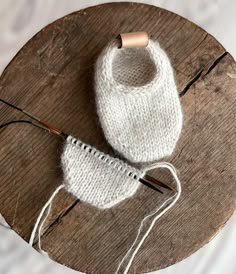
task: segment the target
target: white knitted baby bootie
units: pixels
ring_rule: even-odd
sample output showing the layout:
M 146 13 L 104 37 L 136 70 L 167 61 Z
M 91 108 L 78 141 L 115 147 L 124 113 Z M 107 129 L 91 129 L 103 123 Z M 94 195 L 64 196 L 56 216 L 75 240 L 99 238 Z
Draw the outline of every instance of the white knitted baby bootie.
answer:
M 97 109 L 100 121 L 102 127 L 106 138 L 113 148 L 122 154 L 128 159 L 134 162 L 139 162 L 154 161 L 169 155 L 173 152 L 181 131 L 182 125 L 182 115 L 179 97 L 177 92 L 172 68 L 169 60 L 166 54 L 160 47 L 158 43 L 151 40 L 146 48 L 118 49 L 118 40 L 112 40 L 100 54 L 96 64 L 95 82 Z

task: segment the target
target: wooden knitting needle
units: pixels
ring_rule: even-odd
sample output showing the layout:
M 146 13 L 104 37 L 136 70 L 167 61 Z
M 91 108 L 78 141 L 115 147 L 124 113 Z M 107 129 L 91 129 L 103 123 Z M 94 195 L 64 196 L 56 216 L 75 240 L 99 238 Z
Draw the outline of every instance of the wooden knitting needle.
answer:
M 147 174 L 143 177 L 150 182 L 151 182 L 156 185 L 160 185 L 158 186 L 165 188 L 169 190 L 173 190 L 171 191 L 176 192 L 176 189 L 171 186 L 169 186 L 169 185 L 165 183 L 165 184 L 159 181 Z
M 157 188 L 155 184 L 151 183 L 151 182 L 144 179 L 145 178 L 140 178 L 139 181 L 146 186 L 161 193 L 162 194 L 164 193 L 158 188 Z

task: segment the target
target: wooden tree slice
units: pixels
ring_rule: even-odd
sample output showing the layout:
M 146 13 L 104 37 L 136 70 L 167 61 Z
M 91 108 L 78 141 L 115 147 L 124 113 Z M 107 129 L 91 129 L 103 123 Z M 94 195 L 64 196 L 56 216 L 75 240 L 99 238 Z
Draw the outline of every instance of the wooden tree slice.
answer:
M 104 151 L 113 153 L 105 140 L 96 115 L 93 81 L 94 64 L 99 54 L 109 40 L 122 32 L 146 31 L 159 41 L 161 45 L 168 53 L 175 70 L 178 89 L 182 93 L 181 102 L 184 114 L 184 128 L 178 145 L 172 157 L 168 160 L 177 167 L 183 187 L 183 193 L 177 205 L 156 224 L 152 232 L 138 253 L 129 273 L 141 273 L 160 269 L 175 263 L 190 255 L 208 242 L 223 226 L 235 210 L 236 180 L 236 143 L 235 138 L 236 80 L 230 77 L 228 73 L 235 73 L 236 67 L 234 60 L 216 40 L 202 29 L 185 19 L 168 11 L 149 5 L 129 3 L 110 3 L 89 8 L 69 15 L 49 25 L 32 38 L 20 51 L 5 70 L 0 79 L 0 97 L 46 120 L 59 128 Z M 61 191 L 54 202 L 53 210 L 42 238 L 43 247 L 53 259 L 74 269 L 89 273 L 98 273 L 107 274 L 114 273 L 119 263 L 134 240 L 141 220 L 171 194 L 167 191 L 163 195 L 143 185 L 135 196 L 111 209 L 102 211 L 83 203 L 79 203 L 74 197 L 65 192 Z M 0 190 L 1 212 L 8 222 L 25 240 L 29 239 L 30 233 L 41 209 L 57 186 L 61 184 L 62 178 L 60 166 L 61 140 L 50 134 L 27 124 L 15 124 L 1 130 L 0 135 L 1 146 L 0 155 Z M 0 108 L 1 123 L 25 117 L 1 103 Z M 154 171 L 153 175 L 165 182 L 171 179 L 166 174 Z

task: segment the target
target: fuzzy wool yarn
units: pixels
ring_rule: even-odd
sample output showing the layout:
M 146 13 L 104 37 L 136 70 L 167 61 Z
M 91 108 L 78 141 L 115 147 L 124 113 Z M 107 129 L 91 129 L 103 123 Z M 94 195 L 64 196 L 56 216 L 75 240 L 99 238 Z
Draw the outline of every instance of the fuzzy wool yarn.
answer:
M 114 158 L 97 150 L 97 149 L 80 141 L 72 136 L 68 136 L 64 146 L 64 150 L 61 159 L 64 177 L 64 182 L 66 190 L 71 193 L 83 202 L 86 202 L 98 208 L 105 209 L 113 206 L 131 196 L 136 192 L 140 184 L 139 179 L 146 173 L 127 164 L 118 158 Z
M 150 40 L 147 48 L 140 48 L 118 49 L 118 40 L 112 40 L 104 49 L 97 60 L 95 72 L 95 79 L 96 101 L 98 116 L 106 138 L 113 148 L 119 152 L 126 158 L 133 162 L 147 162 L 161 159 L 161 158 L 171 155 L 179 138 L 182 127 L 182 113 L 179 98 L 176 87 L 173 70 L 168 57 L 156 41 Z

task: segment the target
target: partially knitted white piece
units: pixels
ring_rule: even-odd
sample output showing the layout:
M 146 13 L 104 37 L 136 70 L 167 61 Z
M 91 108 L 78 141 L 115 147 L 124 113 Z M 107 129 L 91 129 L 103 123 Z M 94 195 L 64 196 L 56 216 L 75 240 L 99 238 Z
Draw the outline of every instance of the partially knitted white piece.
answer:
M 97 110 L 104 133 L 109 143 L 118 151 L 128 159 L 134 162 L 144 162 L 157 160 L 170 155 L 173 151 L 180 134 L 182 126 L 182 113 L 171 64 L 166 54 L 160 47 L 158 43 L 150 40 L 147 48 L 118 49 L 118 42 L 114 39 L 105 48 L 100 55 L 96 64 L 95 83 Z
M 61 160 L 63 169 L 65 185 L 66 190 L 74 194 L 77 198 L 94 206 L 102 209 L 111 207 L 131 196 L 136 192 L 140 184 L 139 179 L 144 176 L 144 172 L 137 169 L 116 158 L 110 156 L 99 151 L 93 147 L 84 143 L 70 136 L 67 138 Z
M 62 157 L 62 164 L 64 175 L 64 184 L 60 185 L 53 193 L 42 209 L 38 217 L 31 235 L 29 244 L 33 245 L 37 230 L 38 230 L 38 243 L 40 252 L 44 255 L 48 256 L 47 252 L 43 251 L 41 247 L 41 236 L 44 224 L 51 210 L 53 200 L 59 191 L 64 188 L 81 200 L 102 209 L 108 208 L 116 204 L 133 195 L 140 185 L 139 179 L 144 177 L 147 171 L 157 168 L 166 168 L 171 172 L 176 182 L 177 188 L 177 192 L 160 206 L 144 218 L 139 228 L 138 233 L 133 243 L 119 264 L 116 272 L 117 274 L 125 260 L 129 258 L 123 274 L 127 274 L 135 257 L 145 240 L 149 235 L 157 220 L 167 212 L 171 208 L 172 208 L 179 198 L 181 193 L 181 185 L 176 173 L 175 169 L 170 163 L 156 163 L 140 170 L 133 167 L 120 160 L 107 155 L 71 136 L 67 136 Z M 147 230 L 140 240 L 139 239 L 142 230 L 146 221 L 153 217 L 151 223 Z M 171 199 L 173 201 L 162 211 L 161 211 Z M 44 216 L 45 211 L 46 215 Z

